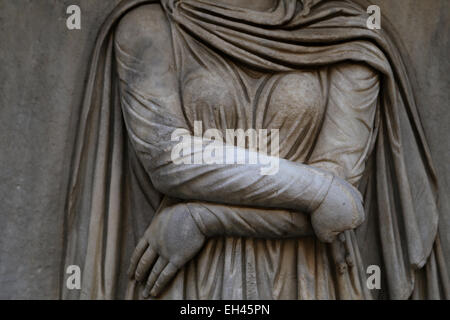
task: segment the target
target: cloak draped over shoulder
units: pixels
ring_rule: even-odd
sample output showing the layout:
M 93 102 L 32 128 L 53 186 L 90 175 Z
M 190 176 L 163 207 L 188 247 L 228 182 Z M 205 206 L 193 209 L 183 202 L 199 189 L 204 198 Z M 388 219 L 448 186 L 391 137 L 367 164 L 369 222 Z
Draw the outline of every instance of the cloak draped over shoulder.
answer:
M 282 72 L 305 68 L 319 68 L 349 61 L 367 64 L 382 75 L 379 99 L 380 115 L 373 142 L 373 152 L 367 160 L 367 168 L 359 187 L 364 196 L 367 220 L 356 232 L 365 265 L 379 265 L 383 273 L 385 297 L 393 299 L 422 298 L 450 298 L 445 265 L 439 244 L 436 176 L 422 129 L 413 94 L 401 55 L 389 37 L 381 30 L 370 30 L 366 27 L 367 13 L 352 1 L 342 0 L 333 1 L 313 0 L 294 1 L 280 0 L 272 11 L 248 15 L 248 10 L 197 0 L 160 0 L 161 4 L 168 17 L 178 26 L 216 51 L 249 67 L 270 72 Z M 83 265 L 81 298 L 110 299 L 125 297 L 127 264 L 134 247 L 160 206 L 164 196 L 153 187 L 128 140 L 120 106 L 118 80 L 114 70 L 114 57 L 113 42 L 115 25 L 128 11 L 141 5 L 159 2 L 150 0 L 126 0 L 121 2 L 104 23 L 96 42 L 79 122 L 70 188 L 67 203 L 67 231 L 65 265 Z M 74 293 L 63 289 L 62 298 L 75 298 Z

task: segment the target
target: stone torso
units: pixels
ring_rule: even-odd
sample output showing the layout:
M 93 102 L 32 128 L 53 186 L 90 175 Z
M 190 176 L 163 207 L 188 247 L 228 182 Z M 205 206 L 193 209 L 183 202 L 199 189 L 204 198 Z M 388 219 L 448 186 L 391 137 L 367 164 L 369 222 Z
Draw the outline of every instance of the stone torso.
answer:
M 322 80 L 327 70 L 312 71 L 308 70 L 278 73 L 266 73 L 247 68 L 210 52 L 211 60 L 203 57 L 200 63 L 194 56 L 188 53 L 184 55 L 185 62 L 180 73 L 181 90 L 185 115 L 190 127 L 194 126 L 194 121 L 201 121 L 203 125 L 203 130 L 214 128 L 225 134 L 225 129 L 275 129 L 279 130 L 280 156 L 289 160 L 302 162 L 306 161 L 324 114 L 326 103 L 325 84 Z

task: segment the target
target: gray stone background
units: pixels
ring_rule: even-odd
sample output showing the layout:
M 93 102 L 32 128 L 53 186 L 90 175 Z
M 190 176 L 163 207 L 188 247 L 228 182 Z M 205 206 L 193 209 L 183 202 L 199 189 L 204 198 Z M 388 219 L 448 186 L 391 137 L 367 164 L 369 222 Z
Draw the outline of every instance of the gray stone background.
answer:
M 64 208 L 70 168 L 70 159 L 75 129 L 91 51 L 100 25 L 119 0 L 0 0 L 0 299 L 58 299 L 62 250 Z M 383 14 L 390 20 L 409 55 L 407 59 L 412 68 L 420 113 L 440 180 L 441 234 L 447 257 L 450 266 L 450 141 L 448 136 L 450 129 L 449 88 L 450 77 L 448 32 L 450 28 L 450 0 L 370 0 L 371 4 L 380 5 Z M 66 8 L 72 4 L 80 5 L 82 12 L 82 29 L 70 31 L 66 28 Z

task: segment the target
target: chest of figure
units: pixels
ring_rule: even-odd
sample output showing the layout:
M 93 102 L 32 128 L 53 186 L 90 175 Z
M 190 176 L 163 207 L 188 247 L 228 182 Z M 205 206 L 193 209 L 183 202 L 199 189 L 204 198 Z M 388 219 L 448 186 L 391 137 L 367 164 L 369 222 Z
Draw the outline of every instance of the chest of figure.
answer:
M 309 130 L 321 121 L 325 108 L 326 93 L 321 78 L 321 71 L 297 71 L 282 73 L 262 73 L 251 72 L 231 64 L 213 69 L 209 68 L 193 68 L 181 76 L 181 86 L 183 105 L 188 122 L 202 121 L 205 129 L 211 128 L 224 129 L 279 129 L 282 136 L 294 130 L 298 135 L 304 130 Z

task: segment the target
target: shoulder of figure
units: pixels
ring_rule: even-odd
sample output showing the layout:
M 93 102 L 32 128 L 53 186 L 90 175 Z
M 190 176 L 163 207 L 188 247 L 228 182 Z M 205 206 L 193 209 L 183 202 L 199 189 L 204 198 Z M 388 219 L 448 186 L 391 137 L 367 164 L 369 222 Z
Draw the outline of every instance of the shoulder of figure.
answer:
M 352 82 L 368 81 L 369 80 L 373 81 L 377 81 L 379 73 L 373 68 L 365 63 L 357 62 L 346 62 L 335 65 L 331 69 L 331 73 L 334 78 L 341 80 L 344 78 L 349 81 Z
M 172 42 L 167 40 L 171 38 L 168 17 L 159 3 L 152 4 L 142 5 L 128 12 L 122 17 L 117 26 L 115 32 L 115 41 L 124 49 L 130 52 L 142 51 L 148 48 L 165 47 Z

